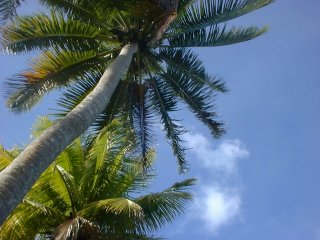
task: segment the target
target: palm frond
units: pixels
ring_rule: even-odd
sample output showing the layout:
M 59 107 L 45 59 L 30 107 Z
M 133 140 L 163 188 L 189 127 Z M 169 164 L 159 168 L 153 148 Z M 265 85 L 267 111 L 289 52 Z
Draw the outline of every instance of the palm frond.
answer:
M 211 131 L 211 133 L 214 137 L 218 137 L 222 135 L 224 131 L 222 127 L 223 123 L 216 121 L 217 115 L 214 110 L 213 99 L 213 95 L 210 88 L 197 84 L 196 82 L 192 81 L 186 76 L 177 71 L 172 67 L 168 65 L 167 71 L 162 73 L 160 76 L 164 79 L 168 85 L 175 93 L 178 96 L 182 99 L 201 122 L 208 126 Z
M 68 240 L 87 239 L 97 239 L 97 240 L 101 239 L 101 235 L 99 227 L 96 224 L 81 217 L 76 217 L 61 224 L 56 230 L 54 234 L 54 239 L 57 240 Z
M 171 222 L 174 218 L 180 214 L 185 210 L 186 204 L 192 200 L 192 195 L 184 190 L 188 189 L 191 186 L 195 184 L 195 179 L 188 179 L 181 182 L 176 183 L 167 189 L 161 192 L 153 194 L 146 195 L 135 200 L 136 203 L 140 205 L 143 210 L 144 214 L 144 221 L 142 222 L 144 225 L 140 227 L 148 231 L 153 231 L 158 229 L 163 226 L 165 222 Z
M 0 147 L 0 172 L 4 169 L 12 162 L 14 158 L 10 153 L 10 152 L 5 149 L 1 144 Z
M 6 82 L 7 94 L 9 96 L 7 104 L 13 111 L 18 112 L 25 111 L 32 107 L 47 93 L 51 90 L 67 86 L 74 81 L 84 78 L 89 75 L 101 73 L 108 62 L 108 58 L 112 58 L 108 51 L 100 54 L 98 54 L 93 51 L 69 51 L 58 48 L 54 48 L 49 51 L 46 51 L 33 62 L 31 66 L 31 70 L 26 71 L 10 79 Z
M 196 2 L 189 7 L 186 11 L 181 12 L 175 22 L 172 26 L 173 32 L 169 33 L 169 35 L 176 35 L 202 29 L 214 25 L 225 22 L 261 8 L 273 2 L 273 0 L 216 0 L 214 1 L 206 0 L 204 1 Z
M 24 0 L 1 0 L 0 5 L 0 23 L 4 23 L 9 19 L 16 15 L 16 8 L 22 4 L 20 3 Z
M 115 216 L 117 216 L 126 215 L 129 220 L 132 219 L 132 221 L 140 221 L 143 217 L 143 211 L 141 207 L 136 203 L 128 199 L 124 198 L 109 198 L 111 199 L 102 200 L 95 202 L 91 203 L 84 208 L 80 211 L 77 213 L 80 215 L 84 217 L 84 218 L 88 218 L 89 217 L 95 219 L 105 218 L 106 214 L 111 214 Z
M 185 152 L 184 154 L 185 149 L 181 145 L 182 141 L 180 137 L 184 132 L 183 128 L 179 125 L 170 117 L 169 112 L 175 110 L 177 102 L 175 98 L 174 93 L 166 88 L 166 84 L 159 79 L 151 79 L 148 81 L 152 90 L 151 95 L 151 99 L 154 107 L 157 111 L 161 118 L 162 123 L 164 127 L 166 133 L 166 137 L 169 141 L 171 146 L 172 146 L 173 152 L 176 157 L 178 161 L 180 171 L 184 173 L 187 169 L 187 166 L 185 158 Z
M 40 14 L 29 17 L 17 17 L 13 23 L 2 28 L 1 45 L 5 50 L 11 53 L 16 53 L 30 51 L 39 49 L 43 50 L 52 47 L 61 47 L 76 49 L 87 49 L 90 47 L 98 47 L 98 42 L 96 41 L 103 39 L 102 34 L 98 27 L 91 24 L 82 22 L 78 20 L 66 19 L 60 14 L 52 12 L 50 15 Z
M 169 65 L 179 71 L 183 74 L 189 77 L 192 81 L 197 82 L 200 84 L 208 85 L 206 86 L 210 87 L 213 91 L 225 93 L 227 90 L 225 86 L 221 79 L 216 79 L 218 78 L 212 77 L 206 73 L 205 68 L 203 64 L 198 57 L 192 50 L 180 48 L 176 49 L 168 48 L 161 48 L 159 52 L 158 58 L 164 61 Z
M 0 228 L 0 239 L 14 240 L 17 239 L 34 239 L 37 234 L 47 230 L 46 227 L 52 227 L 64 220 L 64 216 L 61 212 L 37 202 L 35 202 L 28 200 L 24 200 L 24 202 L 19 205 L 12 214 Z M 41 224 L 39 224 L 39 219 L 41 219 Z
M 170 47 L 176 47 L 180 48 L 189 47 L 208 47 L 221 46 L 233 44 L 242 42 L 247 41 L 259 36 L 264 33 L 268 30 L 267 26 L 261 28 L 255 27 L 251 27 L 243 28 L 231 27 L 229 30 L 225 25 L 222 29 L 216 25 L 209 27 L 209 29 L 204 28 L 197 30 L 192 31 L 168 38 L 169 44 L 163 46 Z
M 77 209 L 80 209 L 84 202 L 84 200 L 77 187 L 77 183 L 75 183 L 74 178 L 73 176 L 60 166 L 56 164 L 56 168 L 67 191 L 71 203 L 71 207 L 73 212 L 73 216 L 77 215 L 76 214 Z

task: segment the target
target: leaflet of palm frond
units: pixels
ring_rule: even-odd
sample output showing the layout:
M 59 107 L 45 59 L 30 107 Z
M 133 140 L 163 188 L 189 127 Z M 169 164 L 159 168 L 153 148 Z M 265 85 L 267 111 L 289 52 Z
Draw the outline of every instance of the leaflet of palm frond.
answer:
M 176 216 L 184 211 L 186 207 L 186 204 L 192 200 L 192 196 L 190 193 L 182 191 L 195 184 L 195 179 L 188 179 L 181 182 L 176 183 L 167 189 L 159 193 L 146 195 L 142 197 L 135 199 L 135 202 L 140 205 L 143 210 L 144 214 L 144 218 L 143 225 L 139 226 L 145 231 L 153 231 L 159 229 L 166 222 L 171 222 Z
M 225 0 L 211 1 L 207 0 L 205 1 L 192 1 L 194 2 L 186 11 L 179 13 L 177 21 L 172 25 L 173 34 L 177 34 L 186 33 L 192 31 L 197 30 L 228 21 L 263 7 L 268 4 L 274 0 Z
M 151 79 L 147 82 L 152 90 L 151 93 L 151 101 L 153 106 L 160 117 L 166 133 L 166 137 L 171 145 L 173 152 L 176 157 L 177 158 L 180 172 L 184 172 L 188 170 L 187 164 L 185 158 L 185 148 L 181 146 L 182 141 L 181 136 L 185 131 L 182 126 L 181 126 L 174 120 L 170 117 L 169 112 L 176 110 L 177 101 L 173 91 L 169 91 L 165 83 L 159 79 Z
M 77 217 L 65 222 L 58 227 L 55 233 L 54 239 L 59 240 L 68 240 L 89 239 L 97 239 L 97 240 L 101 239 L 101 235 L 100 232 L 99 227 L 92 222 L 85 219 L 81 217 Z
M 221 92 L 223 93 L 227 91 L 224 82 L 220 78 L 213 77 L 206 73 L 205 68 L 203 64 L 195 53 L 189 49 L 184 49 L 180 48 L 176 49 L 168 48 L 161 48 L 159 52 L 158 58 L 165 62 L 176 70 L 189 77 L 191 80 L 200 85 L 206 85 L 210 87 L 213 91 L 217 92 Z
M 168 85 L 175 93 L 178 96 L 186 103 L 189 108 L 196 116 L 199 120 L 209 127 L 213 136 L 216 137 L 221 136 L 222 133 L 224 133 L 223 127 L 223 123 L 217 121 L 216 118 L 218 117 L 216 112 L 214 110 L 215 106 L 213 104 L 214 97 L 212 93 L 210 88 L 197 84 L 190 80 L 187 76 L 183 75 L 170 66 L 168 66 L 167 71 L 162 73 L 160 76 L 165 79 Z
M 163 46 L 170 47 L 208 47 L 221 46 L 233 44 L 242 42 L 250 40 L 266 32 L 269 29 L 266 26 L 261 28 L 256 27 L 252 27 L 242 28 L 234 27 L 228 28 L 225 26 L 221 28 L 215 25 L 208 28 L 204 28 L 196 30 L 191 31 L 168 38 L 169 44 Z
M 10 79 L 5 83 L 6 91 L 8 98 L 6 103 L 8 107 L 14 111 L 14 112 L 19 113 L 24 112 L 28 110 L 38 103 L 47 92 L 52 90 L 56 88 L 57 84 L 51 81 L 43 81 L 35 76 L 30 72 L 25 72 Z
M 16 8 L 20 6 L 23 1 L 24 0 L 1 0 L 0 5 L 0 24 L 5 24 L 7 20 L 11 18 L 16 15 Z
M 145 84 L 134 84 L 131 94 L 131 101 L 133 105 L 133 128 L 137 137 L 137 142 L 139 145 L 139 147 L 142 158 L 141 160 L 146 169 L 150 166 L 150 161 L 148 152 L 152 149 L 150 147 L 154 141 L 154 137 L 151 130 L 153 121 L 152 107 L 149 101 L 148 102 L 149 96 L 149 90 Z
M 2 28 L 1 40 L 1 44 L 4 49 L 9 52 L 16 53 L 37 50 L 44 50 L 52 47 L 78 49 L 97 49 L 99 44 L 98 40 L 104 40 L 109 39 L 109 36 L 98 27 L 92 24 L 70 18 L 66 18 L 61 14 L 53 12 L 50 15 L 40 14 L 33 16 L 21 17 L 15 18 L 15 24 L 8 25 Z

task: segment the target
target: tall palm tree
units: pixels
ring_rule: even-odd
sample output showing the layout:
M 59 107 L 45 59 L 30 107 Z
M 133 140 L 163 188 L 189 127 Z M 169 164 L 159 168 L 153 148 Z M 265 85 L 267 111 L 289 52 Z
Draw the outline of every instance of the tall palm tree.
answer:
M 38 102 L 45 93 L 53 89 L 65 87 L 69 89 L 61 103 L 67 110 L 73 109 L 58 123 L 48 130 L 25 150 L 0 176 L 0 218 L 2 222 L 9 213 L 21 200 L 39 176 L 63 149 L 98 119 L 95 126 L 99 129 L 116 117 L 121 117 L 134 129 L 140 143 L 143 162 L 148 163 L 147 153 L 153 136 L 150 131 L 150 120 L 155 116 L 160 118 L 165 132 L 182 171 L 186 169 L 183 146 L 180 138 L 184 130 L 169 113 L 178 110 L 178 100 L 182 100 L 202 123 L 208 126 L 214 136 L 220 136 L 223 132 L 222 123 L 217 120 L 212 99 L 216 93 L 226 91 L 223 82 L 209 75 L 205 70 L 203 64 L 191 49 L 193 47 L 213 47 L 247 41 L 260 35 L 266 31 L 266 27 L 228 27 L 223 23 L 269 4 L 273 0 L 140 0 L 123 1 L 103 0 L 40 0 L 53 9 L 49 15 L 39 14 L 33 16 L 16 18 L 13 23 L 2 28 L 2 46 L 8 52 L 18 53 L 40 49 L 43 53 L 34 61 L 31 68 L 19 74 L 8 82 L 9 106 L 13 111 L 20 112 L 28 109 Z
M 54 162 L 40 177 L 19 206 L 14 211 L 0 229 L 0 239 L 14 240 L 19 239 L 33 240 L 36 236 L 41 237 L 49 237 L 53 239 L 67 239 L 71 240 L 84 239 L 156 239 L 150 234 L 162 226 L 167 222 L 170 222 L 185 209 L 186 204 L 191 201 L 192 195 L 185 190 L 194 184 L 194 179 L 188 179 L 182 182 L 176 183 L 164 191 L 140 196 L 137 194 L 145 191 L 148 181 L 154 176 L 151 172 L 141 175 L 142 161 L 137 161 L 136 156 L 131 154 L 126 135 L 126 130 L 114 122 L 102 130 L 96 138 L 87 137 L 83 139 L 78 138 L 61 153 Z M 0 152 L 0 169 L 9 165 L 18 151 L 6 151 L 2 148 Z M 36 125 L 35 136 L 52 124 L 47 118 L 41 118 Z

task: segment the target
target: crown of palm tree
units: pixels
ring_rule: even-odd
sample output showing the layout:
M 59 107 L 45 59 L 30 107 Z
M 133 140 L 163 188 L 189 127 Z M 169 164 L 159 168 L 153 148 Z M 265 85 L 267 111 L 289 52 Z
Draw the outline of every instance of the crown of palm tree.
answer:
M 185 190 L 195 183 L 193 178 L 175 184 L 164 191 L 140 196 L 136 196 L 147 188 L 148 182 L 154 176 L 151 172 L 141 175 L 142 164 L 131 154 L 125 129 L 120 126 L 117 122 L 113 122 L 102 130 L 100 134 L 94 138 L 88 136 L 81 141 L 79 137 L 72 144 L 61 153 L 55 161 L 40 177 L 23 201 L 9 217 L 0 229 L 0 239 L 35 239 L 35 236 L 50 237 L 58 239 L 155 239 L 149 234 L 162 227 L 166 222 L 170 222 L 185 209 L 186 204 L 191 201 L 192 195 Z M 0 148 L 0 170 L 7 166 L 20 151 L 7 151 Z M 47 118 L 41 118 L 36 125 L 33 135 L 37 136 L 52 124 Z
M 18 53 L 36 50 L 43 51 L 33 62 L 30 69 L 18 74 L 7 82 L 8 106 L 15 112 L 25 111 L 37 103 L 45 93 L 57 88 L 66 88 L 65 94 L 58 103 L 62 108 L 62 115 L 66 114 L 84 99 L 92 90 L 107 66 L 113 61 L 123 46 L 129 43 L 138 43 L 138 49 L 129 67 L 127 74 L 123 76 L 109 104 L 93 126 L 98 131 L 115 118 L 120 118 L 135 131 L 142 152 L 143 160 L 147 162 L 147 154 L 152 142 L 152 123 L 156 119 L 160 119 L 164 130 L 182 171 L 187 169 L 184 154 L 184 148 L 181 143 L 181 135 L 185 130 L 172 116 L 172 112 L 178 111 L 178 101 L 184 102 L 200 121 L 209 127 L 213 136 L 218 137 L 224 132 L 222 122 L 218 121 L 213 102 L 216 93 L 226 91 L 224 83 L 218 78 L 209 75 L 201 62 L 191 48 L 196 47 L 211 47 L 231 44 L 249 40 L 258 36 L 266 31 L 266 27 L 229 27 L 224 23 L 269 4 L 272 0 L 206 0 L 202 1 L 186 0 L 145 0 L 141 1 L 85 0 L 41 0 L 42 3 L 52 8 L 51 13 L 16 18 L 13 24 L 9 24 L 2 29 L 2 46 L 8 52 Z M 7 17 L 13 12 L 14 7 L 19 1 L 7 1 L 12 3 L 12 8 L 7 8 Z

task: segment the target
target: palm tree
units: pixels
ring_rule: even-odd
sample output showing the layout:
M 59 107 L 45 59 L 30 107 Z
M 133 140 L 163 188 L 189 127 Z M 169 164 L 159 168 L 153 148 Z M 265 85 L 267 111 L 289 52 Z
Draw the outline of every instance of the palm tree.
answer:
M 150 120 L 155 117 L 160 118 L 163 128 L 177 158 L 181 171 L 186 170 L 183 146 L 181 144 L 181 134 L 185 131 L 170 114 L 178 109 L 178 100 L 184 102 L 200 121 L 207 125 L 215 137 L 223 134 L 222 123 L 217 120 L 217 115 L 214 111 L 213 98 L 217 92 L 224 92 L 225 88 L 222 81 L 211 76 L 205 71 L 203 64 L 191 49 L 193 47 L 212 47 L 236 43 L 249 40 L 258 36 L 265 32 L 267 28 L 247 27 L 249 28 L 220 26 L 225 22 L 269 4 L 273 0 L 205 0 L 201 1 L 189 0 L 133 0 L 129 1 L 93 0 L 76 0 L 72 1 L 42 0 L 40 1 L 53 9 L 49 15 L 39 14 L 34 16 L 15 18 L 13 23 L 2 28 L 2 46 L 7 52 L 18 53 L 41 49 L 42 53 L 34 62 L 31 68 L 19 74 L 8 82 L 8 105 L 13 111 L 20 112 L 28 109 L 38 102 L 45 93 L 56 88 L 64 88 L 68 89 L 61 103 L 68 113 L 63 119 L 45 132 L 22 153 L 18 157 L 0 176 L 0 220 L 3 221 L 10 212 L 23 198 L 34 182 L 63 149 L 95 122 L 96 130 L 100 129 L 116 117 L 120 117 L 134 129 L 141 148 L 143 162 L 148 163 L 147 153 L 153 140 L 150 130 Z M 5 2 L 19 2 L 13 0 Z
M 55 239 L 156 239 L 150 234 L 168 222 L 170 222 L 185 209 L 186 204 L 191 201 L 192 195 L 185 190 L 195 183 L 193 178 L 175 184 L 164 191 L 141 196 L 137 195 L 145 190 L 148 182 L 154 175 L 150 172 L 141 175 L 142 164 L 131 152 L 128 145 L 126 129 L 123 128 L 115 122 L 102 129 L 98 136 L 94 138 L 87 136 L 82 139 L 78 138 L 61 153 L 54 162 L 40 177 L 19 206 L 14 211 L 0 229 L 0 239 L 35 239 L 35 237 L 48 237 Z M 19 151 L 6 151 L 0 148 L 0 170 L 9 165 L 13 158 Z M 41 118 L 36 125 L 35 136 L 52 124 L 47 118 Z

